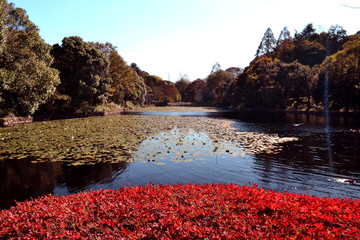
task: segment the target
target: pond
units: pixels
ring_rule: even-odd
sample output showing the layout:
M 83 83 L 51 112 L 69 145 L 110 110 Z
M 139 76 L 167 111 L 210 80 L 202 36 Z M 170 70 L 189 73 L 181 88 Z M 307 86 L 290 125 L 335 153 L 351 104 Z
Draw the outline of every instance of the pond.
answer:
M 0 129 L 0 209 L 6 209 L 20 201 L 48 194 L 63 195 L 106 188 L 116 189 L 124 186 L 152 184 L 172 184 L 233 183 L 241 185 L 256 184 L 260 187 L 281 192 L 292 192 L 323 197 L 352 198 L 356 199 L 360 197 L 360 183 L 346 183 L 346 179 L 360 180 L 360 131 L 359 119 L 331 116 L 330 128 L 326 130 L 324 117 L 316 115 L 281 113 L 241 113 L 208 108 L 173 107 L 171 108 L 145 108 L 143 112 L 130 112 L 120 115 L 40 122 Z

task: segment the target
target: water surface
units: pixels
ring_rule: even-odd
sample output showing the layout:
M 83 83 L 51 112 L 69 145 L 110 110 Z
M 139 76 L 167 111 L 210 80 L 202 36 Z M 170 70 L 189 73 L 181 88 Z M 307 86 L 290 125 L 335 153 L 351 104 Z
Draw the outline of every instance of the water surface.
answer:
M 296 137 L 297 141 L 289 141 L 278 145 L 279 151 L 271 153 L 251 153 L 241 143 L 214 139 L 205 132 L 197 130 L 172 128 L 152 134 L 140 144 L 131 156 L 137 161 L 131 162 L 102 162 L 91 165 L 72 166 L 62 162 L 53 162 L 33 163 L 32 159 L 11 159 L 3 155 L 0 164 L 0 209 L 14 205 L 14 200 L 20 201 L 47 194 L 70 194 L 82 191 L 110 188 L 115 189 L 129 185 L 193 183 L 193 184 L 216 183 L 256 184 L 260 187 L 282 192 L 291 192 L 314 195 L 322 197 L 352 198 L 356 199 L 360 197 L 360 183 L 351 184 L 345 183 L 343 179 L 356 179 L 360 182 L 360 138 L 359 121 L 355 118 L 331 117 L 329 136 L 325 132 L 325 118 L 317 115 L 293 114 L 256 113 L 234 113 L 226 112 L 212 112 L 130 113 L 137 115 L 175 115 L 193 119 L 197 117 L 216 119 L 230 119 L 235 132 L 251 132 L 263 134 L 276 134 L 283 137 Z

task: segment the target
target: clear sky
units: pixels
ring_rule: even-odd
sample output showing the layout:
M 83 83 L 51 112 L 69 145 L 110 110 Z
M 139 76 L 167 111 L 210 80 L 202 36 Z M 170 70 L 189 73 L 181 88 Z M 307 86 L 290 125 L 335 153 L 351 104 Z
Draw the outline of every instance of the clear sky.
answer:
M 190 80 L 207 77 L 215 63 L 218 62 L 224 70 L 229 67 L 246 67 L 253 58 L 265 31 L 269 26 L 277 38 L 284 26 L 288 27 L 292 35 L 297 31 L 301 32 L 308 23 L 313 23 L 314 28 L 327 31 L 330 26 L 338 24 L 346 30 L 349 36 L 360 30 L 360 9 L 343 6 L 360 7 L 360 0 L 218 0 L 70 0 L 7 0 L 26 10 L 31 20 L 39 27 L 42 38 L 49 44 L 61 43 L 62 39 L 69 36 L 80 36 L 86 41 L 110 42 L 118 48 L 118 52 L 128 64 L 135 62 L 141 69 L 153 74 L 174 82 L 179 79 L 180 74 L 187 74 Z

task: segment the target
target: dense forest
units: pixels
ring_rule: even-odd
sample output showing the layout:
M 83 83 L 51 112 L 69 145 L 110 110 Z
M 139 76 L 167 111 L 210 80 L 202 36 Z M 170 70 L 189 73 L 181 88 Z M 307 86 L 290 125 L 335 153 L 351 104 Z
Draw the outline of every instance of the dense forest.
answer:
M 224 106 L 236 108 L 260 108 L 324 111 L 325 94 L 328 98 L 330 110 L 360 112 L 360 32 L 349 37 L 341 26 L 333 26 L 326 32 L 318 32 L 310 23 L 300 32 L 296 32 L 293 37 L 285 26 L 277 40 L 269 27 L 265 33 L 256 52 L 255 57 L 245 69 L 234 67 L 222 70 L 220 65 L 216 63 L 207 78 L 190 81 L 186 75 L 180 77 L 176 83 L 164 80 L 143 70 L 135 63 L 128 65 L 119 54 L 116 47 L 110 43 L 86 42 L 79 36 L 64 37 L 61 44 L 49 45 L 40 37 L 38 27 L 32 23 L 24 10 L 13 5 L 6 0 L 0 0 L 0 117 L 9 116 L 25 116 L 47 114 L 83 114 L 110 109 L 154 104 L 161 105 L 182 101 L 213 106 Z

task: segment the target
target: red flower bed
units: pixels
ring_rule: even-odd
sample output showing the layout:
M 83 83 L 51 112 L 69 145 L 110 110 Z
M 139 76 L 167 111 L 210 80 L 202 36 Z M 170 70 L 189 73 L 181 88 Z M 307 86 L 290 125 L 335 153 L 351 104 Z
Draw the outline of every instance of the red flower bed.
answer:
M 97 239 L 236 239 L 360 239 L 360 207 L 359 200 L 335 199 L 312 197 L 305 195 L 282 193 L 260 189 L 255 186 L 219 185 L 179 185 L 132 187 L 128 187 L 117 190 L 104 190 L 67 196 L 46 196 L 30 201 L 20 203 L 15 207 L 0 212 L 0 239 L 12 239 L 64 238 L 78 239 L 82 238 Z

